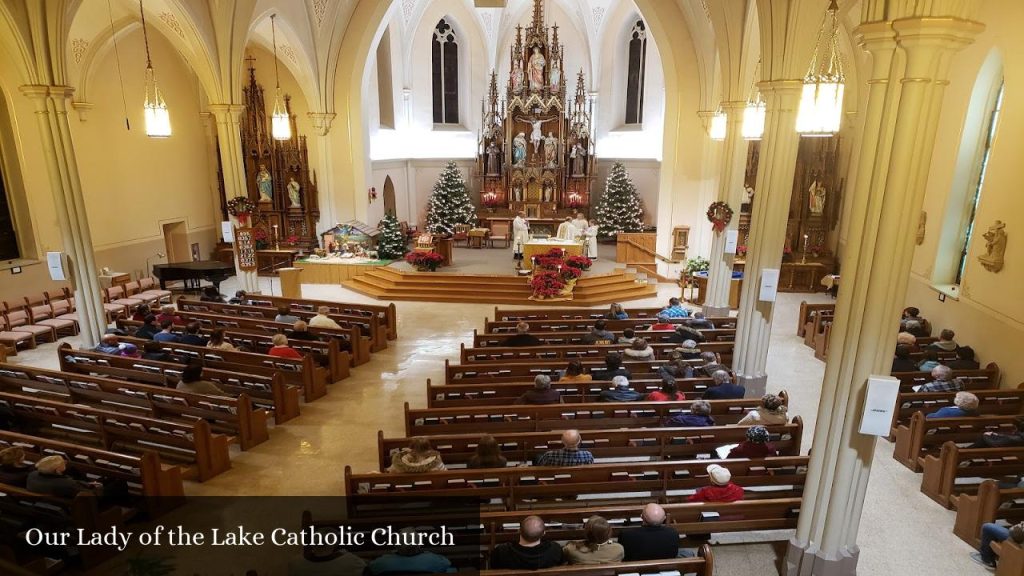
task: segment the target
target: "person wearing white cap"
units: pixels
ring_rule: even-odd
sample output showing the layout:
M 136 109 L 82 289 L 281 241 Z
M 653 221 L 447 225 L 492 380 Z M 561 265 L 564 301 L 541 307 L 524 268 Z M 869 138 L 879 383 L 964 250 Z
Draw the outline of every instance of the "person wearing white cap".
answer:
M 707 472 L 712 485 L 698 490 L 688 498 L 687 502 L 733 502 L 743 499 L 744 489 L 731 481 L 731 472 L 726 468 L 716 464 L 707 466 Z
M 601 392 L 600 396 L 602 402 L 632 402 L 642 399 L 642 394 L 630 388 L 629 380 L 624 376 L 619 375 L 612 378 L 612 382 L 615 387 L 613 390 L 606 390 Z

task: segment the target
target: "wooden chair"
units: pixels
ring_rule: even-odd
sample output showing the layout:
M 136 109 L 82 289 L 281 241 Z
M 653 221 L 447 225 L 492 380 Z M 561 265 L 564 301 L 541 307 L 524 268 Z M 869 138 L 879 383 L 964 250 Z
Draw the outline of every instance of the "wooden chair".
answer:
M 155 296 L 157 299 L 157 303 L 170 302 L 172 294 L 169 290 L 163 290 L 159 288 L 157 282 L 154 278 L 147 276 L 139 277 L 138 283 L 140 294 Z
M 466 243 L 467 248 L 469 244 L 469 236 L 468 234 L 471 228 L 469 225 L 463 224 L 456 224 L 454 227 L 453 239 L 453 243 L 456 244 L 461 241 Z
M 37 346 L 35 336 L 31 332 L 10 330 L 9 326 L 4 315 L 0 314 L 0 345 L 4 346 L 8 349 L 11 356 L 16 356 L 19 346 L 28 349 L 33 349 Z
M 416 237 L 414 251 L 435 251 L 436 248 L 434 236 L 428 232 L 424 232 Z
M 38 304 L 36 305 L 26 306 L 32 325 L 51 327 L 58 335 L 64 333 L 73 336 L 79 334 L 79 325 L 77 319 L 63 318 L 57 318 L 54 310 L 50 304 Z
M 507 222 L 493 222 L 491 225 L 491 233 L 489 239 L 489 246 L 494 249 L 495 245 L 495 241 L 504 242 L 502 247 L 506 248 L 510 246 L 511 242 L 511 225 Z
M 6 309 L 4 312 L 5 322 L 8 330 L 15 332 L 25 332 L 30 333 L 37 339 L 41 339 L 47 342 L 55 342 L 57 338 L 56 332 L 53 327 L 32 324 L 31 319 L 27 311 L 23 308 L 9 308 L 5 301 L 4 306 Z

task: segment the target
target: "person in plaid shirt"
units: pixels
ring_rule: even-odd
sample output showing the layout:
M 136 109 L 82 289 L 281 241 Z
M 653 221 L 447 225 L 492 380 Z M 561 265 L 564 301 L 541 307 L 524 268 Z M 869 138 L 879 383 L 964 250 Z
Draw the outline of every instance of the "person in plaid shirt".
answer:
M 561 441 L 564 448 L 547 451 L 537 458 L 535 465 L 540 466 L 569 466 L 588 465 L 594 463 L 594 458 L 591 452 L 584 450 L 578 448 L 581 442 L 581 438 L 580 433 L 576 430 L 567 430 L 562 434 Z
M 960 379 L 952 379 L 952 369 L 944 365 L 939 365 L 932 369 L 931 374 L 933 381 L 923 385 L 916 391 L 921 392 L 939 392 L 962 391 L 962 384 Z

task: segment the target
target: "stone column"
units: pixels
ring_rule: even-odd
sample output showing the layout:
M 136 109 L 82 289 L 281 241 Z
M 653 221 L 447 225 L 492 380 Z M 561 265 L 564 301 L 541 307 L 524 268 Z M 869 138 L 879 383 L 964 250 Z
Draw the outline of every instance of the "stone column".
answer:
M 213 217 L 215 230 L 213 234 L 217 237 L 221 237 L 221 226 L 222 208 L 220 188 L 220 179 L 218 170 L 217 123 L 214 113 L 208 112 L 199 113 L 203 123 L 209 162 L 209 185 L 213 210 Z
M 220 156 L 225 198 L 229 200 L 234 197 L 247 195 L 246 179 L 240 133 L 240 118 L 245 109 L 244 105 L 230 104 L 210 104 L 209 108 L 216 120 Z M 240 270 L 236 250 L 235 255 L 235 266 L 240 288 L 249 292 L 259 292 L 259 284 L 257 271 L 248 272 Z M 238 226 L 237 218 L 231 217 L 232 224 Z
M 93 347 L 105 332 L 107 325 L 91 236 L 68 119 L 68 104 L 74 89 L 65 86 L 27 85 L 19 87 L 21 91 L 33 101 L 58 222 L 69 267 L 69 279 L 74 290 L 83 346 Z
M 317 186 L 319 197 L 320 220 L 317 232 L 322 232 L 333 227 L 338 223 L 333 174 L 331 167 L 331 155 L 332 151 L 331 140 L 328 136 L 336 113 L 316 113 L 310 112 L 308 115 L 317 134 Z
M 876 438 L 858 433 L 868 375 L 889 373 L 900 313 L 904 301 L 914 244 L 915 223 L 923 202 L 927 169 L 931 162 L 937 125 L 951 57 L 981 30 L 981 24 L 935 14 L 913 14 L 907 19 L 889 13 L 892 22 L 868 22 L 857 29 L 858 41 L 873 57 L 858 173 L 855 185 L 848 246 L 844 258 L 844 277 L 849 279 L 840 290 L 809 467 L 797 533 L 789 545 L 786 573 L 790 575 L 855 575 L 859 552 L 856 541 Z
M 723 143 L 716 201 L 726 202 L 734 210 L 734 216 L 723 232 L 713 232 L 711 251 L 709 258 L 710 264 L 707 293 L 704 297 L 703 310 L 708 317 L 728 316 L 730 312 L 729 296 L 735 255 L 724 253 L 727 231 L 734 231 L 738 229 L 739 215 L 743 197 L 743 181 L 748 143 L 742 136 L 743 112 L 746 105 L 746 101 L 731 101 L 721 103 L 721 110 L 726 114 L 727 122 L 726 138 Z

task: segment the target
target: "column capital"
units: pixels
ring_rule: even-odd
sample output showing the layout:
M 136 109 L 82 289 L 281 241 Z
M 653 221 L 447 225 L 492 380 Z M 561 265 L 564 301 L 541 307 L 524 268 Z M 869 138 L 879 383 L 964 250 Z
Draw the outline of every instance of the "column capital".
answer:
M 698 118 L 700 119 L 703 127 L 706 132 L 709 128 L 710 122 L 712 118 L 717 112 L 709 110 L 699 110 L 697 113 Z
M 238 123 L 242 114 L 245 110 L 245 106 L 240 104 L 211 104 L 207 106 L 209 110 L 219 122 L 227 122 Z
M 323 113 L 309 112 L 308 115 L 314 128 L 320 136 L 326 136 L 330 131 L 333 121 L 338 116 L 334 113 Z
M 727 114 L 731 111 L 741 111 L 745 109 L 747 105 L 747 101 L 743 100 L 736 100 L 732 101 L 721 101 L 720 106 L 721 110 L 727 113 Z
M 896 35 L 891 22 L 885 21 L 878 22 L 869 22 L 861 24 L 854 29 L 854 36 L 855 40 L 861 48 L 869 52 L 875 52 L 883 50 L 894 49 L 896 45 L 895 39 Z
M 984 25 L 978 22 L 954 18 L 909 18 L 892 21 L 892 27 L 896 36 L 896 40 L 902 47 L 926 47 L 958 51 L 973 42 L 975 37 L 985 29 Z
M 798 94 L 802 93 L 804 82 L 802 79 L 797 80 L 781 79 L 774 80 L 762 81 L 757 83 L 758 88 L 761 92 L 763 97 L 767 98 L 768 94 L 777 94 L 785 96 L 787 93 Z
M 78 114 L 80 122 L 85 122 L 88 118 L 88 114 L 94 107 L 94 103 L 85 102 L 71 101 L 71 106 Z

